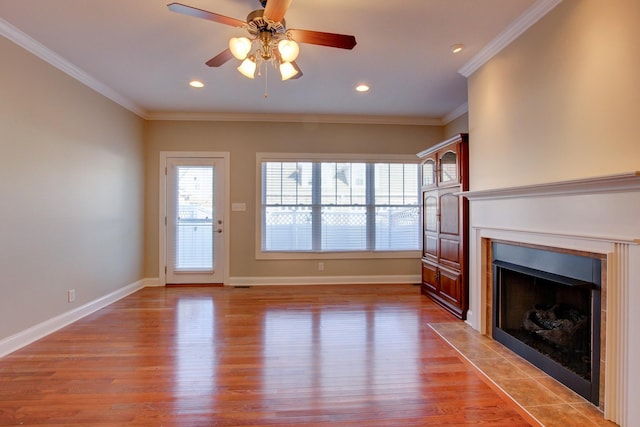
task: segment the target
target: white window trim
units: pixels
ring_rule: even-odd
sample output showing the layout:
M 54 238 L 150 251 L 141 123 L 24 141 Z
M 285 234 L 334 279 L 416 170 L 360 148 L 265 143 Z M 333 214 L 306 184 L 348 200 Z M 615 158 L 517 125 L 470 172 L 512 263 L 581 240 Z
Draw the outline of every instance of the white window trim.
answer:
M 261 163 L 267 161 L 290 161 L 310 162 L 319 161 L 350 162 L 410 163 L 420 164 L 420 160 L 415 155 L 381 154 L 300 153 L 275 153 L 257 152 L 256 157 L 256 174 L 255 225 L 256 229 L 255 238 L 255 257 L 259 260 L 303 260 L 326 259 L 416 259 L 421 257 L 421 250 L 409 251 L 355 251 L 333 252 L 262 252 L 262 176 Z

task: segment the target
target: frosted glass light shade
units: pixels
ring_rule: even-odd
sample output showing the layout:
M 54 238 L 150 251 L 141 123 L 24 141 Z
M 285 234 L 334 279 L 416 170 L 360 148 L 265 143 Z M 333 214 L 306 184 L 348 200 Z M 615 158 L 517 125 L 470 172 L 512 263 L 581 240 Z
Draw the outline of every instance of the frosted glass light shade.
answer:
M 294 40 L 282 39 L 278 44 L 278 50 L 282 58 L 283 62 L 290 62 L 294 61 L 297 57 L 299 53 L 299 46 Z
M 251 49 L 251 42 L 248 38 L 244 37 L 234 38 L 229 39 L 229 48 L 231 52 L 236 59 L 241 60 L 245 59 Z
M 256 62 L 250 59 L 251 58 L 246 58 L 237 69 L 240 73 L 249 78 L 252 79 L 254 78 L 256 67 Z
M 283 81 L 291 78 L 298 74 L 298 70 L 289 62 L 284 62 L 280 64 L 279 68 L 282 78 Z

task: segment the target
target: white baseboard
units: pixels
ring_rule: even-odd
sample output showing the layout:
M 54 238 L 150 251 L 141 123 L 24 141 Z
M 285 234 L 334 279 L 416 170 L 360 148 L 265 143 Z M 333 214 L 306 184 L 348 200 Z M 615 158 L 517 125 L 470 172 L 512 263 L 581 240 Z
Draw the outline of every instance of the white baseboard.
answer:
M 145 287 L 148 280 L 153 281 L 153 279 L 142 279 L 74 309 L 35 325 L 27 329 L 10 336 L 0 341 L 0 358 L 19 349 L 60 329 L 92 313 L 129 295 Z
M 271 276 L 265 277 L 229 277 L 224 284 L 226 286 L 247 286 L 276 285 L 324 285 L 347 284 L 417 284 L 421 283 L 421 275 L 387 275 L 385 276 L 375 275 L 373 276 L 291 276 L 275 277 Z M 144 287 L 150 287 L 165 286 L 161 282 L 159 278 L 145 278 L 144 281 Z
M 142 279 L 143 283 L 143 287 L 161 287 L 165 286 L 162 282 L 161 284 L 160 278 L 144 278 L 146 279 Z
M 373 276 L 314 276 L 292 277 L 287 276 L 283 277 L 230 277 L 225 284 L 227 286 L 249 286 L 272 285 L 313 285 L 356 284 L 417 284 L 421 282 L 421 275 L 391 275 L 385 276 L 375 275 Z

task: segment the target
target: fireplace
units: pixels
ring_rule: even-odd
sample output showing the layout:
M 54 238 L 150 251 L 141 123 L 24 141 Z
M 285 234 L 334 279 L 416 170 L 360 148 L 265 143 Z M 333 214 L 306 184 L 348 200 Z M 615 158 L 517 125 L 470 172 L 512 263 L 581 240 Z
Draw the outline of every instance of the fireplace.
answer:
M 545 372 L 593 403 L 599 405 L 601 307 L 602 261 L 597 257 L 546 248 L 499 242 L 492 242 L 493 311 L 492 334 L 494 338 Z
M 640 325 L 640 283 L 640 223 L 637 212 L 640 205 L 640 171 L 605 176 L 493 189 L 482 189 L 461 193 L 470 200 L 469 241 L 469 308 L 466 320 L 473 328 L 486 335 L 493 336 L 492 325 L 495 312 L 493 298 L 493 242 L 499 242 L 536 248 L 557 248 L 557 251 L 601 259 L 602 280 L 600 292 L 601 304 L 599 399 L 598 409 L 602 411 L 605 419 L 623 426 L 640 425 L 640 405 L 633 405 L 634 398 L 640 391 L 640 364 L 633 363 L 635 355 L 640 354 L 639 328 L 635 325 Z M 597 358 L 592 354 L 592 364 Z

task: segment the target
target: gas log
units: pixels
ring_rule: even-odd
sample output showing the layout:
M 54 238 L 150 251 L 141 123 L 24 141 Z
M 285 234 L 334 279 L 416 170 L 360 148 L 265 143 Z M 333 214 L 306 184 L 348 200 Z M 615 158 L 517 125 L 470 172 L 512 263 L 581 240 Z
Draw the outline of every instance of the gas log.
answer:
M 582 313 L 576 308 L 570 305 L 564 304 L 556 304 L 550 307 L 541 307 L 537 306 L 526 312 L 523 321 L 523 328 L 546 341 L 561 347 L 567 347 L 571 346 L 578 331 L 582 330 L 588 324 L 589 316 Z

